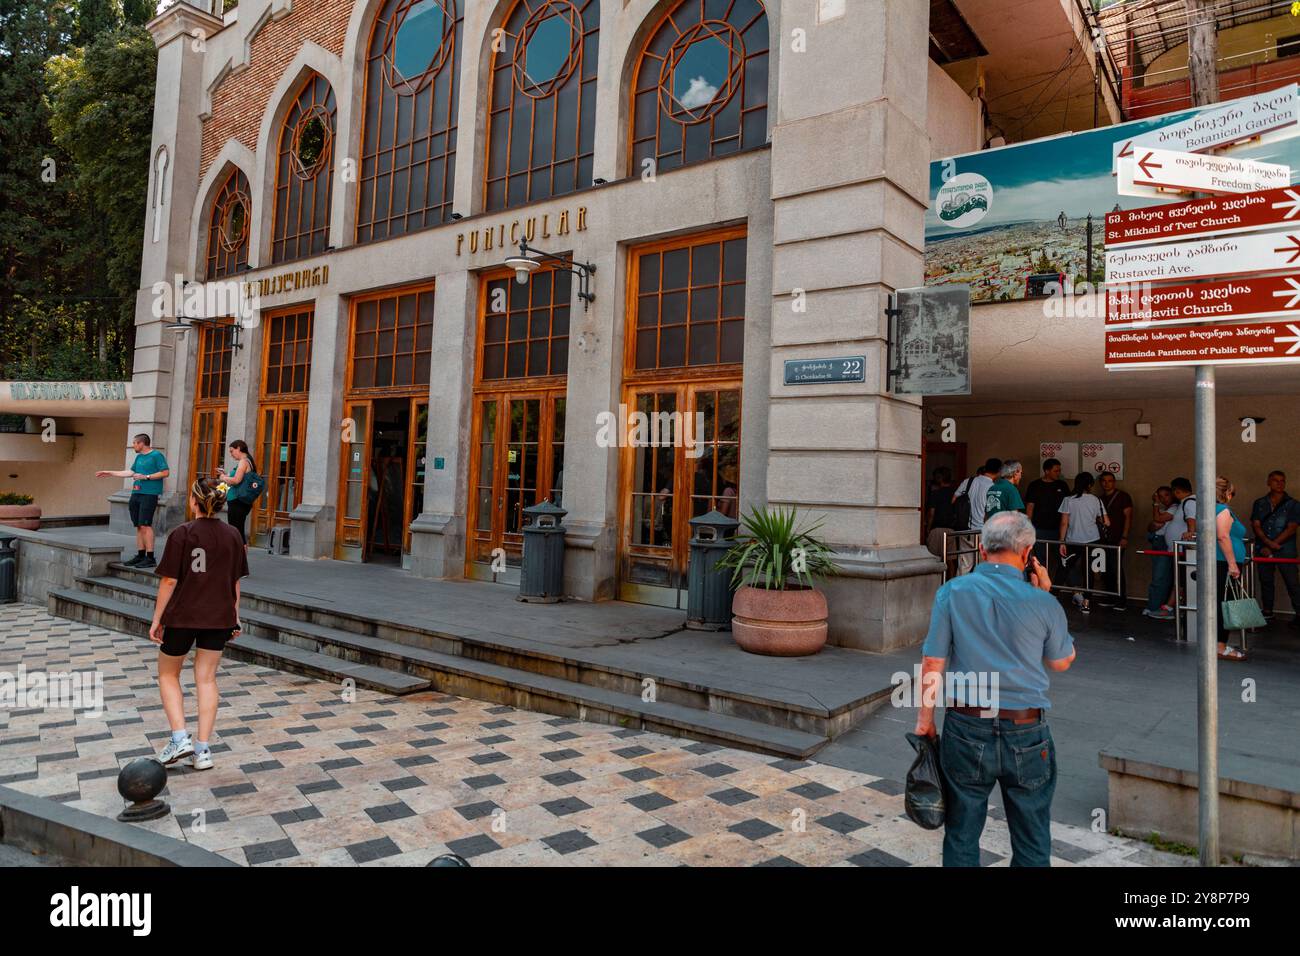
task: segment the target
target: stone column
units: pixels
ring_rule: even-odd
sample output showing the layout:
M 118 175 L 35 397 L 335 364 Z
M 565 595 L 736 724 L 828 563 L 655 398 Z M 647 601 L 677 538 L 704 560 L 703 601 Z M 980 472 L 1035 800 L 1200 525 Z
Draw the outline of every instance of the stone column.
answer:
M 180 423 L 173 419 L 177 410 L 171 400 L 178 339 L 164 327 L 176 315 L 175 288 L 161 299 L 155 284 L 175 285 L 177 274 L 190 279 L 193 198 L 199 189 L 201 134 L 198 105 L 201 98 L 204 54 L 194 41 L 194 36 L 209 36 L 221 29 L 222 21 L 190 5 L 176 4 L 147 24 L 158 49 L 157 78 L 150 163 L 150 201 L 143 229 L 142 270 L 135 317 L 136 332 L 129 425 L 121 443 L 127 447 L 131 434 L 150 433 L 154 447 L 166 455 L 172 475 L 165 483 L 155 527 L 161 532 L 184 519 L 184 489 L 177 490 L 185 475 Z M 109 497 L 112 531 L 131 532 L 126 507 L 129 491 L 123 488 Z M 167 161 L 162 166 L 157 157 L 166 149 Z M 128 450 L 123 459 L 124 467 L 134 455 Z
M 922 418 L 919 401 L 891 396 L 886 387 L 887 298 L 890 290 L 920 285 L 923 280 L 923 226 L 928 184 L 927 87 L 928 5 L 909 0 L 838 4 L 808 0 L 787 0 L 782 9 L 785 43 L 799 30 L 806 31 L 807 50 L 788 49 L 782 57 L 771 161 L 774 214 L 772 348 L 767 496 L 772 506 L 797 505 L 806 521 L 824 520 L 821 534 L 835 549 L 844 574 L 828 583 L 832 644 L 882 651 L 916 642 L 923 636 L 941 565 L 917 543 L 921 485 Z M 865 382 L 786 387 L 782 370 L 785 360 L 865 355 Z M 826 83 L 825 63 L 856 63 L 856 67 Z
M 424 511 L 412 521 L 410 571 L 417 576 L 436 578 L 463 577 L 466 557 L 466 530 L 472 414 L 471 393 L 474 370 L 478 283 L 476 275 L 464 270 L 436 276 L 434 324 L 432 340 Z
M 311 347 L 311 364 L 305 448 L 302 500 L 291 514 L 290 553 L 293 557 L 313 559 L 332 558 L 335 542 L 343 410 L 343 383 L 345 379 L 350 319 L 347 300 L 336 294 L 322 294 L 317 298 Z

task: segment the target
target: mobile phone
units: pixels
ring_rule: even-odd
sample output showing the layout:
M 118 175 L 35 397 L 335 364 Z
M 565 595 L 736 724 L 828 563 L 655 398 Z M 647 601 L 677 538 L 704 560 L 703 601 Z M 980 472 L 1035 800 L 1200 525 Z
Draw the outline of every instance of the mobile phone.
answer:
M 1031 555 L 1027 561 L 1024 576 L 1026 582 L 1033 583 L 1035 573 L 1038 567 L 1038 563 L 1036 557 Z

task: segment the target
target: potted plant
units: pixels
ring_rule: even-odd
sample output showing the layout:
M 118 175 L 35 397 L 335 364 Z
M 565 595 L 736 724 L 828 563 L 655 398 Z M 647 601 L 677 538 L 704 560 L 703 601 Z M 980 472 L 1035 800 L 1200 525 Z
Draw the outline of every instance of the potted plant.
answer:
M 756 508 L 741 519 L 742 535 L 718 565 L 733 570 L 732 585 L 739 585 L 733 599 L 732 635 L 741 648 L 747 652 L 772 656 L 804 656 L 817 653 L 826 643 L 828 609 L 824 594 L 814 586 L 839 570 L 830 557 L 830 548 L 816 536 L 822 524 L 799 530 L 795 508 Z
M 34 498 L 29 495 L 8 492 L 0 493 L 0 525 L 9 526 L 26 530 L 38 530 L 40 526 L 41 508 L 32 504 Z

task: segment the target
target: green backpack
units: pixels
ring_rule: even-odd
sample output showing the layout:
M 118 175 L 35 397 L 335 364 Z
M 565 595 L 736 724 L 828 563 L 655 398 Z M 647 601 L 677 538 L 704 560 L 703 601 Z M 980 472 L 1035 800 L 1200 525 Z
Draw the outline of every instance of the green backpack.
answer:
M 251 467 L 245 474 L 241 482 L 232 488 L 228 500 L 242 503 L 253 504 L 257 502 L 267 494 L 267 484 L 265 478 Z

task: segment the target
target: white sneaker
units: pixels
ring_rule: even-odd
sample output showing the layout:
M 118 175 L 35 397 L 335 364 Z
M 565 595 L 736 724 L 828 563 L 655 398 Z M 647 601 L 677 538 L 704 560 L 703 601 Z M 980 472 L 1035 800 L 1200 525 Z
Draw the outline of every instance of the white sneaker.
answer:
M 185 757 L 194 754 L 192 738 L 188 736 L 179 744 L 170 739 L 167 744 L 156 759 L 165 766 L 172 766 Z
M 211 748 L 203 751 L 195 751 L 192 758 L 191 765 L 194 770 L 204 770 L 211 769 L 213 765 L 212 753 Z

